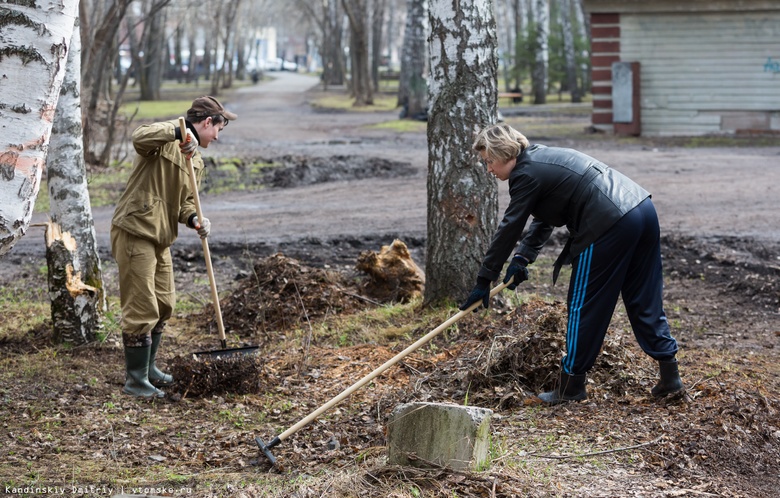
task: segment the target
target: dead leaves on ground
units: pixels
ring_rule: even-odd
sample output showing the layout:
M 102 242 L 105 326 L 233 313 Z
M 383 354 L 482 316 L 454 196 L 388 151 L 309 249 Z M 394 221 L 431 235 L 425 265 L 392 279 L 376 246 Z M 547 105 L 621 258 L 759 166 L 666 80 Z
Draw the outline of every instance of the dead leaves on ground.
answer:
M 780 429 L 777 417 L 778 399 L 770 393 L 759 393 L 750 381 L 723 371 L 715 378 L 699 365 L 707 360 L 690 353 L 680 363 L 686 383 L 692 384 L 691 375 L 705 376 L 691 387 L 685 399 L 666 402 L 653 401 L 648 392 L 657 379 L 657 366 L 636 345 L 628 323 L 613 323 L 588 382 L 589 402 L 548 409 L 550 416 L 536 421 L 540 430 L 558 434 L 576 433 L 592 440 L 596 446 L 623 444 L 627 437 L 636 448 L 631 452 L 646 472 L 689 480 L 691 486 L 702 484 L 689 475 L 725 472 L 737 480 L 769 470 L 780 463 L 777 445 Z M 301 429 L 275 451 L 288 470 L 324 465 L 334 468 L 348 468 L 371 455 L 370 448 L 383 447 L 385 418 L 397 404 L 414 401 L 447 401 L 488 407 L 510 418 L 539 403 L 534 394 L 555 386 L 564 349 L 566 310 L 563 302 L 547 302 L 532 296 L 512 311 L 475 314 L 460 320 L 457 334 L 436 338 L 430 348 L 422 348 L 312 424 Z M 345 289 L 357 290 L 347 278 L 324 270 L 309 268 L 277 254 L 255 265 L 255 272 L 265 277 L 238 290 L 232 301 L 240 304 L 228 309 L 228 315 L 247 320 L 251 327 L 267 330 L 270 323 L 280 329 L 336 313 L 351 313 L 366 307 L 367 301 L 352 297 Z M 302 370 L 298 350 L 271 356 L 257 382 L 275 397 L 292 401 L 294 408 L 267 414 L 279 424 L 296 422 L 397 353 L 375 344 L 346 348 L 311 348 L 306 369 Z M 512 472 L 502 479 L 486 480 L 483 476 L 381 468 L 370 473 L 351 475 L 351 486 L 364 486 L 361 495 L 380 496 L 391 491 L 401 476 L 433 497 L 447 489 L 458 490 L 459 496 L 532 496 Z M 284 337 L 266 334 L 266 345 L 280 344 Z M 505 437 L 523 438 L 522 430 L 515 434 L 502 428 Z M 254 316 L 243 311 L 254 305 L 258 311 Z
M 249 342 L 263 338 L 263 350 L 254 362 L 179 364 L 175 358 L 164 361 L 180 383 L 173 391 L 183 394 L 183 402 L 144 402 L 114 396 L 122 382 L 103 372 L 88 374 L 108 382 L 75 386 L 46 376 L 48 398 L 37 397 L 35 407 L 15 390 L 33 389 L 25 378 L 5 387 L 8 413 L 27 415 L 19 420 L 8 418 L 10 439 L 5 440 L 0 456 L 22 463 L 40 462 L 55 448 L 59 462 L 81 459 L 102 466 L 103 471 L 159 465 L 193 476 L 215 470 L 241 480 L 271 471 L 285 487 L 298 477 L 324 475 L 287 488 L 285 496 L 436 496 L 491 497 L 569 495 L 617 496 L 630 489 L 643 496 L 663 496 L 683 490 L 727 496 L 771 496 L 776 487 L 767 476 L 776 476 L 780 463 L 779 385 L 775 357 L 699 348 L 682 352 L 680 369 L 689 392 L 685 400 L 655 402 L 648 394 L 657 377 L 657 366 L 638 349 L 625 319 L 615 319 L 588 382 L 589 401 L 551 408 L 536 406 L 535 394 L 554 385 L 564 348 L 565 304 L 530 298 L 511 311 L 493 310 L 464 317 L 454 328 L 408 357 L 273 449 L 281 465 L 271 470 L 254 443 L 254 437 L 273 438 L 399 352 L 406 344 L 370 344 L 341 348 L 313 345 L 306 351 L 282 348 L 288 329 L 338 313 L 355 313 L 370 305 L 346 277 L 276 255 L 255 265 L 256 275 L 224 303 L 234 331 L 246 331 Z M 399 404 L 412 401 L 467 403 L 494 409 L 493 434 L 496 449 L 492 468 L 480 474 L 383 466 L 385 417 Z M 96 349 L 62 354 L 59 360 L 78 373 L 109 363 L 121 364 L 121 352 Z M 540 480 L 533 472 L 552 472 L 551 477 Z M 48 428 L 56 420 L 62 429 Z M 255 496 L 269 490 L 257 487 Z

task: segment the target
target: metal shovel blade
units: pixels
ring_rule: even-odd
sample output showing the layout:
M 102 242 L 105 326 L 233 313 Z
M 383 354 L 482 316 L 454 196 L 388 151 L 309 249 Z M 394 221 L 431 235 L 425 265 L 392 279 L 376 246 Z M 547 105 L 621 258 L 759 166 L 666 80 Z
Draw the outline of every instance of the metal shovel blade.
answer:
M 216 359 L 236 357 L 256 354 L 260 350 L 259 346 L 249 346 L 245 347 L 241 347 L 215 350 L 195 352 L 193 355 L 196 359 Z

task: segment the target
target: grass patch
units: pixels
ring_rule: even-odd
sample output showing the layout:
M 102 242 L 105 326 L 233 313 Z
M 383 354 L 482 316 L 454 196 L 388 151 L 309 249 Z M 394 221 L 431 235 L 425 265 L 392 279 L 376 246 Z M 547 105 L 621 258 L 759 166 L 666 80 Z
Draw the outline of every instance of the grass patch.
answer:
M 122 194 L 132 170 L 132 164 L 125 162 L 98 171 L 88 172 L 87 181 L 87 186 L 90 197 L 90 205 L 94 208 L 114 205 Z M 37 213 L 47 213 L 50 209 L 50 200 L 47 179 L 42 179 L 39 193 L 36 199 L 34 210 Z
M 217 160 L 215 167 L 207 167 L 200 190 L 212 194 L 220 194 L 229 192 L 259 190 L 265 187 L 260 180 L 268 169 L 279 165 L 265 162 L 246 162 L 239 158 L 226 158 Z
M 127 102 L 121 105 L 119 112 L 126 117 L 146 121 L 146 120 L 171 119 L 185 115 L 191 104 L 193 99 L 186 100 L 148 101 L 135 101 Z
M 38 284 L 41 272 L 45 283 L 47 268 L 43 267 L 29 269 L 29 283 L 26 278 L 15 288 L 5 288 L 0 291 L 0 307 L 3 311 L 3 321 L 6 326 L 0 328 L 0 338 L 17 338 L 42 325 L 51 318 L 51 310 L 47 287 Z
M 573 120 L 568 117 L 552 120 L 548 117 L 534 116 L 524 116 L 520 117 L 507 117 L 505 120 L 507 124 L 520 131 L 532 141 L 539 140 L 537 137 L 552 138 L 565 137 L 576 138 L 574 137 L 586 138 L 585 123 L 582 121 Z M 599 135 L 587 134 L 588 138 L 595 136 L 597 137 L 606 135 Z M 610 134 L 609 138 L 613 138 Z
M 215 166 L 207 168 L 200 187 L 200 191 L 212 194 L 219 194 L 231 192 L 262 189 L 263 185 L 257 181 L 269 167 L 276 166 L 272 163 L 258 162 L 245 162 L 238 158 L 225 158 L 217 160 Z M 90 205 L 94 208 L 115 205 L 121 196 L 125 189 L 127 181 L 132 171 L 132 164 L 127 161 L 99 171 L 89 172 L 87 180 L 90 197 Z M 50 200 L 47 180 L 43 177 L 34 208 L 35 213 L 48 213 L 50 209 Z
M 319 98 L 311 102 L 311 107 L 327 110 L 336 110 L 360 112 L 382 112 L 395 110 L 397 106 L 397 95 L 374 94 L 374 104 L 365 106 L 354 106 L 354 98 L 347 95 L 330 95 Z
M 212 94 L 210 81 L 193 82 L 189 83 L 170 81 L 164 81 L 160 91 L 160 101 L 140 101 L 140 91 L 138 87 L 134 87 L 127 89 L 123 97 L 124 101 L 120 108 L 120 114 L 129 118 L 135 114 L 134 119 L 139 120 L 151 120 L 155 121 L 175 118 L 184 115 L 194 99 L 201 96 Z M 245 80 L 234 80 L 232 86 L 226 95 L 215 95 L 224 106 L 230 102 L 229 92 L 244 87 L 253 85 L 250 79 Z
M 424 133 L 427 129 L 427 123 L 422 121 L 397 119 L 371 125 L 366 128 L 371 129 L 384 130 L 393 131 L 399 133 Z

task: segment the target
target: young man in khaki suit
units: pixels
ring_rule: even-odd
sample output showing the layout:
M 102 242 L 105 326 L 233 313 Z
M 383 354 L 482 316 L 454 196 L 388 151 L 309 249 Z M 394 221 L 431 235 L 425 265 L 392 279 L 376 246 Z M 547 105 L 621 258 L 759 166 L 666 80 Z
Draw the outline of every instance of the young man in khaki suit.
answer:
M 175 304 L 175 290 L 170 247 L 177 238 L 179 222 L 196 231 L 203 239 L 210 233 L 210 221 L 205 218 L 198 220 L 186 162 L 187 157 L 191 157 L 198 184 L 202 177 L 204 165 L 198 146 L 207 148 L 236 115 L 228 111 L 214 97 L 204 96 L 194 100 L 186 115 L 187 134 L 183 138 L 176 120 L 140 126 L 133 132 L 132 140 L 136 155 L 133 169 L 125 190 L 118 203 L 112 220 L 111 237 L 112 253 L 118 265 L 122 316 L 121 321 L 126 369 L 126 382 L 122 392 L 143 398 L 164 397 L 164 392 L 153 385 L 166 386 L 173 382 L 172 376 L 159 370 L 155 361 L 165 323 L 171 317 Z

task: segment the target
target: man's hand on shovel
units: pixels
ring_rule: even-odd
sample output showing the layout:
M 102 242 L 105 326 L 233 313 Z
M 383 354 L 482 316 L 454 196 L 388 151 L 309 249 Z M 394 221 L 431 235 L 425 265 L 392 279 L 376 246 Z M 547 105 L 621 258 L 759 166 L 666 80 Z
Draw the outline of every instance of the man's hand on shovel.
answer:
M 197 216 L 193 219 L 193 225 L 196 230 L 201 238 L 207 238 L 210 232 L 210 228 L 211 224 L 208 218 L 199 219 Z
M 186 158 L 190 159 L 196 150 L 199 144 L 198 140 L 196 139 L 192 130 L 188 129 L 186 131 L 186 138 L 180 142 L 179 146 L 182 153 Z

